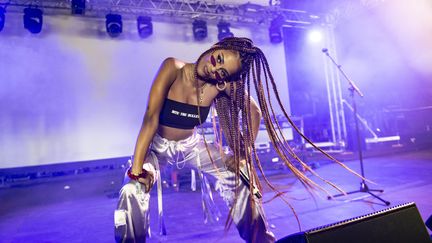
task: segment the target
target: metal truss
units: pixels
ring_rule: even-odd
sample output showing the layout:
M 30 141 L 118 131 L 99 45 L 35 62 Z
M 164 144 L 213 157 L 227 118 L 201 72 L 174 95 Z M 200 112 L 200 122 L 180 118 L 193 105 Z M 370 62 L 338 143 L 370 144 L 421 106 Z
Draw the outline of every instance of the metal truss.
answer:
M 353 109 L 350 104 L 344 98 L 342 88 L 346 86 L 346 82 L 341 79 L 340 72 L 336 66 L 323 54 L 324 67 L 330 115 L 331 129 L 331 145 L 337 148 L 342 148 L 346 147 L 348 138 L 347 123 L 345 117 L 345 107 L 352 111 Z M 326 16 L 327 18 L 325 45 L 336 61 L 337 61 L 337 51 L 334 31 L 334 27 L 342 20 L 354 17 L 359 14 L 362 8 L 373 8 L 384 2 L 384 0 L 353 0 L 344 2 L 342 5 L 339 5 L 339 10 Z M 368 138 L 373 142 L 378 141 L 392 141 L 390 139 L 399 139 L 394 137 L 386 138 L 379 138 L 375 132 L 371 129 L 366 120 L 358 114 L 356 118 L 360 121 L 363 126 L 369 133 L 372 138 Z
M 108 13 L 115 13 L 120 14 L 126 18 L 135 18 L 140 15 L 147 15 L 159 20 L 182 22 L 197 18 L 215 22 L 221 20 L 244 24 L 268 24 L 273 19 L 279 16 L 283 16 L 284 21 L 281 25 L 301 25 L 306 26 L 317 20 L 317 16 L 311 15 L 305 11 L 290 9 L 282 9 L 279 5 L 265 6 L 251 3 L 241 4 L 236 3 L 228 4 L 215 1 L 183 0 L 86 0 L 85 17 L 104 17 Z M 0 0 L 0 6 L 6 7 L 8 12 L 20 12 L 24 7 L 33 6 L 43 9 L 44 14 L 53 15 L 71 15 L 71 0 Z
M 327 13 L 327 22 L 333 24 L 331 25 L 336 25 L 341 21 L 352 18 L 359 14 L 362 9 L 370 9 L 378 6 L 384 3 L 387 0 L 345 0 L 337 4 L 337 8 Z

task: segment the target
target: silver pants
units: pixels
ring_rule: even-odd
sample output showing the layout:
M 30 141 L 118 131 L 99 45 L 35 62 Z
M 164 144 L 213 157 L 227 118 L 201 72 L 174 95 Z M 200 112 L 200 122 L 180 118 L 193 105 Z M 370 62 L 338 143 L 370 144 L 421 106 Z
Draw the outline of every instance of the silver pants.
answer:
M 249 187 L 239 180 L 236 184 L 235 174 L 227 169 L 222 160 L 220 154 L 219 149 L 216 145 L 208 144 L 211 155 L 215 165 L 211 161 L 204 143 L 201 140 L 200 135 L 195 134 L 189 138 L 179 141 L 170 141 L 156 134 L 153 140 L 150 155 L 146 158 L 144 169 L 154 172 L 158 181 L 158 195 L 161 190 L 159 163 L 168 163 L 176 166 L 179 168 L 189 168 L 198 170 L 200 175 L 205 175 L 217 179 L 216 184 L 216 189 L 230 208 L 235 206 L 232 217 L 242 239 L 248 242 L 256 242 L 263 243 L 275 241 L 274 235 L 269 231 L 262 207 L 258 199 L 254 197 L 253 203 L 249 198 Z M 126 175 L 124 184 L 120 191 L 120 195 L 117 208 L 115 212 L 115 237 L 117 242 L 145 242 L 147 236 L 150 236 L 149 221 L 149 208 L 150 194 L 145 192 L 143 186 L 136 181 L 128 179 Z M 206 177 L 201 177 L 203 197 L 203 207 L 205 211 L 215 214 L 214 210 L 210 204 L 212 204 L 212 198 L 211 191 L 208 186 Z M 161 192 L 158 198 L 160 231 L 164 231 Z M 234 200 L 236 187 L 238 188 L 238 192 L 236 200 Z

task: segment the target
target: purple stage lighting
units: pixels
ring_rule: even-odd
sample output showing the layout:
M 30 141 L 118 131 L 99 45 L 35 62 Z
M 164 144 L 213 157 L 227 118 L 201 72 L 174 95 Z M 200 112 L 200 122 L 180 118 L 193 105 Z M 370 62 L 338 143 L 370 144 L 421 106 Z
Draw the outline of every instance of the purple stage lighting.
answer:
M 226 22 L 222 21 L 221 21 L 217 24 L 218 30 L 218 40 L 221 40 L 228 37 L 233 37 L 234 35 L 230 30 L 230 24 Z
M 86 0 L 72 0 L 71 3 L 71 14 L 78 15 L 84 15 L 85 13 Z
M 106 17 L 106 30 L 110 37 L 118 37 L 122 32 L 122 24 L 123 26 L 122 20 L 122 16 L 118 14 L 107 14 Z
M 284 19 L 282 15 L 279 15 L 279 16 L 273 19 L 270 24 L 269 30 L 269 34 L 270 42 L 275 44 L 280 43 L 283 41 L 282 30 L 282 26 L 285 20 Z
M 203 20 L 194 20 L 193 25 L 193 33 L 195 40 L 200 41 L 206 38 L 207 36 L 207 23 Z
M 153 33 L 153 29 L 152 18 L 148 16 L 139 16 L 137 19 L 137 29 L 140 37 L 142 38 L 146 38 L 152 35 Z
M 323 34 L 320 30 L 316 29 L 313 29 L 308 32 L 308 40 L 313 43 L 317 43 L 321 42 L 323 38 Z
M 26 29 L 30 32 L 34 34 L 37 34 L 41 32 L 43 21 L 43 13 L 41 9 L 28 7 L 24 9 L 24 13 L 23 17 L 24 27 Z

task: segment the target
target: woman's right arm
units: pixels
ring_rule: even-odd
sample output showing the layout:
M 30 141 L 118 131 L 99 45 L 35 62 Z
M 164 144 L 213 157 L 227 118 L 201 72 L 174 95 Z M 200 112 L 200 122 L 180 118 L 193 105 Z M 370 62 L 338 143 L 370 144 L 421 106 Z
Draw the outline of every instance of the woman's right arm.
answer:
M 153 82 L 149 95 L 148 102 L 141 128 L 136 142 L 133 159 L 133 164 L 131 169 L 132 174 L 138 175 L 138 174 L 142 173 L 144 161 L 150 145 L 159 125 L 159 117 L 164 101 L 168 94 L 171 85 L 175 80 L 177 75 L 178 67 L 177 61 L 173 58 L 166 58 L 162 64 Z

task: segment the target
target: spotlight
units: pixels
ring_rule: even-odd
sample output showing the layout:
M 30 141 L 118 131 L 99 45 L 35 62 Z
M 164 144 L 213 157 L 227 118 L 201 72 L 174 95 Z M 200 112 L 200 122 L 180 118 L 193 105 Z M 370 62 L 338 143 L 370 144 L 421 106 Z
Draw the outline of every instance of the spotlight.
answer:
M 137 19 L 137 29 L 140 37 L 142 38 L 146 38 L 152 35 L 153 31 L 152 18 L 148 16 L 139 16 Z
M 270 27 L 269 30 L 269 34 L 270 42 L 273 43 L 278 44 L 276 43 L 281 43 L 283 39 L 282 36 L 281 28 L 280 27 L 278 28 L 274 27 Z
M 42 28 L 43 20 L 43 13 L 41 9 L 28 7 L 24 9 L 24 17 L 23 15 L 24 28 L 28 30 L 32 33 L 35 34 L 40 33 Z
M 76 15 L 84 15 L 85 11 L 85 8 L 86 0 L 72 0 L 71 3 L 71 14 Z
M 1 7 L 0 8 L 0 31 L 2 31 L 4 27 L 5 21 L 5 9 Z
M 195 20 L 193 23 L 193 32 L 195 40 L 200 41 L 206 38 L 207 36 L 207 25 L 205 21 L 203 20 Z
M 230 33 L 230 24 L 226 22 L 222 21 L 220 21 L 217 26 L 218 28 L 218 40 L 220 41 L 225 38 L 230 37 L 234 37 L 234 35 L 231 31 Z
M 117 14 L 107 14 L 106 17 L 106 30 L 110 37 L 118 37 L 122 32 L 122 19 L 121 15 Z
M 283 38 L 282 37 L 282 31 L 281 29 L 284 22 L 284 19 L 282 15 L 279 15 L 279 16 L 272 20 L 269 29 L 269 34 L 270 42 L 276 44 L 282 42 Z
M 321 42 L 321 41 L 323 37 L 321 31 L 314 29 L 315 30 L 310 30 L 308 33 L 308 37 L 309 41 L 313 43 L 317 43 Z

